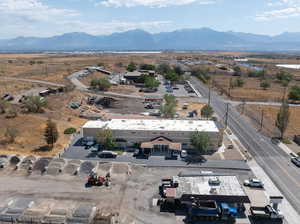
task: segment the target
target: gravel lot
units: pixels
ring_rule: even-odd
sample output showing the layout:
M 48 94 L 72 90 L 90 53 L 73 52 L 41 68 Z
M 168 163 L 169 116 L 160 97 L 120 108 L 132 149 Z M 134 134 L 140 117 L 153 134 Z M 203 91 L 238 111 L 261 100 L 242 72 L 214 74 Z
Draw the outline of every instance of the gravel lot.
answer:
M 202 170 L 208 170 L 203 168 L 199 169 L 189 168 L 148 168 L 141 165 L 132 165 L 125 163 L 97 162 L 93 161 L 92 164 L 99 175 L 104 175 L 110 171 L 112 181 L 110 187 L 85 187 L 87 175 L 86 167 L 89 171 L 92 167 L 84 162 L 80 164 L 73 161 L 64 160 L 65 167 L 59 175 L 54 174 L 40 175 L 22 175 L 11 172 L 7 174 L 0 172 L 0 181 L 7 184 L 0 185 L 0 205 L 3 209 L 0 212 L 0 219 L 13 214 L 7 213 L 9 207 L 11 212 L 16 212 L 13 216 L 23 220 L 27 219 L 55 221 L 64 223 L 67 219 L 69 223 L 81 222 L 87 223 L 91 218 L 95 217 L 99 220 L 103 220 L 112 218 L 120 223 L 167 223 L 182 223 L 184 217 L 175 215 L 170 213 L 161 213 L 158 206 L 153 206 L 153 199 L 159 197 L 158 192 L 158 187 L 162 178 L 170 177 L 179 173 L 198 173 Z M 242 181 L 251 175 L 250 171 L 237 171 L 221 170 L 219 169 L 215 172 L 235 172 Z M 71 164 L 76 165 L 85 172 L 79 172 L 81 175 L 70 175 L 66 168 Z M 59 164 L 62 160 L 54 159 L 49 164 Z M 97 207 L 97 209 L 93 214 L 93 207 Z

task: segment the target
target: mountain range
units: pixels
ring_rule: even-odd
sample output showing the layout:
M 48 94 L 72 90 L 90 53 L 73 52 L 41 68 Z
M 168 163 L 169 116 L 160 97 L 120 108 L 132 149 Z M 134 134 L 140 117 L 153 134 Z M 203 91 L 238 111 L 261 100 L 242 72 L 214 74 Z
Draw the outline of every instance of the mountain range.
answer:
M 290 33 L 286 32 L 279 35 L 273 36 L 236 32 L 221 32 L 213 30 L 209 28 L 203 28 L 199 29 L 188 29 L 178 30 L 171 32 L 164 32 L 153 34 L 147 32 L 143 30 L 134 30 L 106 35 L 92 35 L 80 32 L 68 33 L 51 37 L 19 37 L 12 39 L 0 40 L 0 51 L 11 52 L 58 51 L 88 51 L 92 50 L 97 51 L 142 51 L 165 50 L 183 51 L 211 50 L 244 51 L 291 51 L 296 52 L 300 51 L 300 33 Z

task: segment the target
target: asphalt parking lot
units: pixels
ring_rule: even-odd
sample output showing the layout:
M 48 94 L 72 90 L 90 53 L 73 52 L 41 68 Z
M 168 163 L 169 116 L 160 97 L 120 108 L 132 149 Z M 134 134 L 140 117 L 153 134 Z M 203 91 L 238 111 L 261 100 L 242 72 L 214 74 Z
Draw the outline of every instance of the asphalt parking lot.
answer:
M 97 152 L 92 152 L 91 149 L 87 149 L 82 145 L 82 141 L 81 136 L 77 136 L 69 148 L 61 155 L 62 158 L 76 160 L 88 160 L 92 161 L 113 162 L 123 162 L 135 164 L 145 165 L 151 167 L 197 167 L 218 168 L 237 169 L 250 170 L 246 162 L 242 161 L 234 160 L 208 160 L 201 162 L 196 162 L 186 161 L 180 158 L 179 156 L 177 160 L 166 160 L 164 156 L 152 156 L 147 159 L 139 159 L 133 156 L 133 152 L 127 152 L 122 155 L 118 155 L 116 159 L 105 159 L 97 157 Z
M 161 76 L 159 74 L 158 79 L 160 82 L 160 84 L 157 90 L 157 92 L 155 92 L 155 95 L 159 94 L 160 95 L 171 94 L 177 97 L 194 97 L 198 96 L 194 93 L 189 93 L 185 88 L 183 84 L 177 84 L 176 87 L 177 87 L 176 89 L 172 88 L 172 92 L 168 92 L 167 89 L 167 85 L 165 85 L 166 80 Z M 152 95 L 153 93 L 149 94 Z

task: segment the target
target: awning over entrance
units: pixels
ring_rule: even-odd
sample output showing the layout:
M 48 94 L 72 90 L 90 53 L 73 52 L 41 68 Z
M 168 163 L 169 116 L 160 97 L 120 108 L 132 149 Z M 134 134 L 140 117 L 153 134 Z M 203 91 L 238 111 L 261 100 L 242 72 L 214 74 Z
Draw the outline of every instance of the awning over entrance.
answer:
M 181 143 L 177 143 L 170 141 L 170 140 L 163 137 L 159 137 L 149 142 L 145 142 L 141 143 L 141 148 L 146 149 L 151 149 L 156 147 L 154 146 L 165 146 L 169 149 L 172 150 L 176 150 L 180 151 L 181 149 Z

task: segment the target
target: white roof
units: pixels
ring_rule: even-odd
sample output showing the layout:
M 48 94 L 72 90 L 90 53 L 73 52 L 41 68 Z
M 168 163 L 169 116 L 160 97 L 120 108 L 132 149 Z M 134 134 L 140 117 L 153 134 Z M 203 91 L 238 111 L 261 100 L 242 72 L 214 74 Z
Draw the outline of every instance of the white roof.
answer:
M 105 121 L 98 120 L 96 121 L 88 121 L 83 127 L 83 129 L 88 128 L 108 128 L 112 130 L 135 130 L 164 131 L 188 131 L 192 132 L 196 131 L 205 132 L 219 132 L 219 129 L 214 121 L 200 120 L 169 120 L 165 119 L 161 120 L 157 119 L 158 120 L 142 119 L 111 119 L 113 120 Z
M 186 176 L 174 176 L 172 181 L 176 181 L 179 185 L 176 189 L 176 193 L 180 198 L 183 194 L 206 195 L 215 195 L 238 196 L 247 196 L 243 188 L 240 184 L 236 176 L 230 176 L 222 175 L 216 176 L 212 175 Z M 217 177 L 221 183 L 218 185 L 214 185 L 210 184 L 209 180 L 214 177 Z

